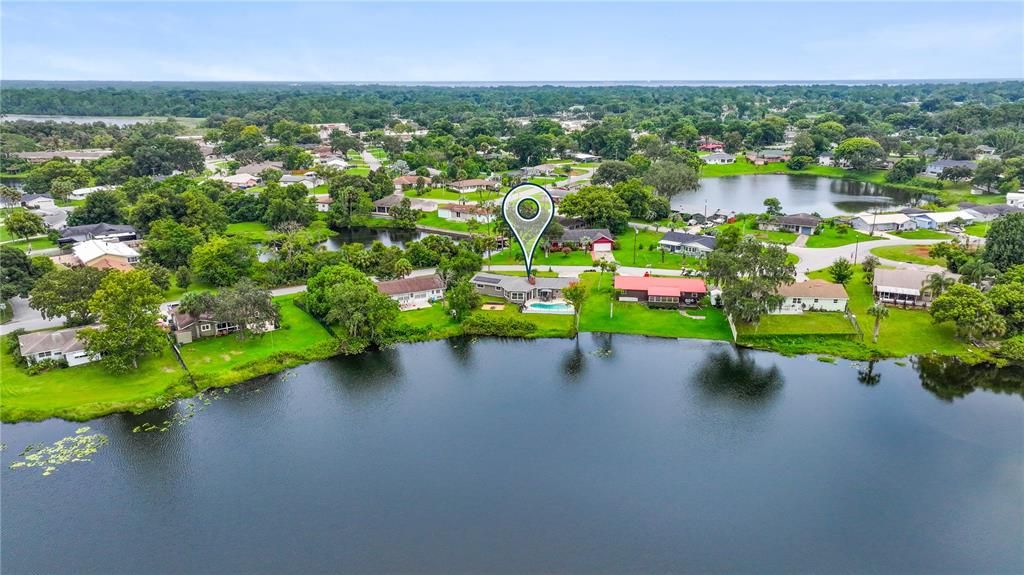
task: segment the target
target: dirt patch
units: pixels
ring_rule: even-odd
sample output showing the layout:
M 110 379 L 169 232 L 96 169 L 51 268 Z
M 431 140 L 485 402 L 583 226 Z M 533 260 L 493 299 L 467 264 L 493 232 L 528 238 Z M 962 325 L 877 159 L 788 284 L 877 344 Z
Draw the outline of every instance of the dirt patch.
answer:
M 485 303 L 487 304 L 483 304 L 481 309 L 487 311 L 499 311 L 504 310 L 505 306 L 504 304 Z
M 923 258 L 930 258 L 929 251 L 931 246 L 919 245 L 915 245 L 917 246 L 912 246 L 907 249 L 907 254 Z
M 226 361 L 230 361 L 232 358 L 231 354 L 225 353 L 226 354 L 221 354 L 221 359 L 226 362 Z
M 177 371 L 173 368 L 167 367 L 163 367 L 162 370 L 165 373 L 174 373 Z

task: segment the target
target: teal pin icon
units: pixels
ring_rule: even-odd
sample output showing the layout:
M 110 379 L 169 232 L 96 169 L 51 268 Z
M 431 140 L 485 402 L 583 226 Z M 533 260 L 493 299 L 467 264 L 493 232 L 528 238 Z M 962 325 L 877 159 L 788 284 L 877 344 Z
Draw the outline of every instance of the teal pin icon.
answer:
M 505 219 L 522 249 L 525 260 L 527 277 L 532 276 L 532 259 L 535 250 L 554 215 L 554 202 L 549 192 L 544 188 L 538 185 L 530 183 L 525 183 L 513 187 L 505 196 L 502 203 L 502 212 Z

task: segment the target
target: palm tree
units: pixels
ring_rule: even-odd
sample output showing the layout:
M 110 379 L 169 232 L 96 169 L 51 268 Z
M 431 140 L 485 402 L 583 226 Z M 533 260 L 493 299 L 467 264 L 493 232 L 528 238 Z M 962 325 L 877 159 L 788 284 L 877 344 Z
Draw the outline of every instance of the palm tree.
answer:
M 480 245 L 487 255 L 488 263 L 488 272 L 491 268 L 491 262 L 492 252 L 496 249 L 498 244 L 496 235 L 491 234 L 481 236 L 480 241 Z
M 939 297 L 943 293 L 951 286 L 955 284 L 955 280 L 944 272 L 932 273 L 926 279 L 922 287 L 922 291 L 930 295 L 933 299 Z
M 876 301 L 875 304 L 868 308 L 867 313 L 875 318 L 873 337 L 873 343 L 877 343 L 881 321 L 883 319 L 889 317 L 889 309 L 880 301 Z
M 973 258 L 958 268 L 962 275 L 962 281 L 969 283 L 980 289 L 985 281 L 994 277 L 998 274 L 998 270 L 992 263 L 985 261 L 980 258 Z

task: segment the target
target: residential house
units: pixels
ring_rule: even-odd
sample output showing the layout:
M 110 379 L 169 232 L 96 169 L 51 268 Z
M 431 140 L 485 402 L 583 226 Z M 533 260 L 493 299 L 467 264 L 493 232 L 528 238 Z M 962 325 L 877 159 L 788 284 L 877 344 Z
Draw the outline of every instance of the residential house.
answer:
M 712 165 L 716 165 L 731 164 L 735 163 L 735 156 L 732 154 L 721 152 L 717 152 L 701 157 L 705 164 Z
M 46 360 L 64 360 L 70 366 L 75 366 L 96 361 L 102 357 L 98 354 L 90 354 L 84 350 L 84 342 L 77 336 L 82 327 L 50 331 L 42 331 L 25 334 L 18 337 L 19 353 L 31 364 Z
M 524 175 L 528 177 L 547 176 L 552 174 L 555 172 L 556 166 L 549 164 L 540 164 L 540 165 L 524 168 L 523 171 Z
M 663 235 L 659 242 L 659 246 L 664 247 L 668 251 L 674 253 L 680 253 L 688 256 L 697 257 L 704 257 L 709 253 L 714 250 L 717 244 L 717 240 L 713 236 L 689 234 L 685 232 L 675 231 L 669 231 Z
M 188 344 L 201 338 L 227 335 L 239 331 L 240 326 L 234 323 L 220 320 L 211 312 L 205 312 L 196 317 L 190 314 L 180 313 L 178 304 L 173 304 L 169 306 L 170 316 L 170 328 L 178 344 Z M 262 326 L 261 332 L 274 331 L 280 326 L 274 321 L 266 321 Z
M 313 196 L 316 207 L 318 212 L 328 212 L 332 203 L 333 203 L 333 198 L 328 194 L 318 194 Z
M 77 150 L 42 151 L 28 152 L 16 152 L 12 155 L 26 160 L 32 163 L 44 163 L 56 158 L 64 158 L 73 163 L 80 163 L 84 161 L 90 161 L 97 160 L 112 155 L 115 151 L 107 149 L 81 149 Z
M 697 278 L 686 278 L 643 276 L 619 276 L 614 277 L 614 288 L 619 291 L 618 301 L 627 302 L 642 302 L 653 308 L 680 308 L 697 306 L 702 298 L 708 295 L 708 290 L 704 280 Z
M 1011 192 L 1006 194 L 1006 204 L 1011 206 L 1020 207 L 1024 208 L 1024 192 Z
M 978 154 L 983 156 L 990 155 L 994 155 L 996 152 L 996 148 L 986 145 L 977 145 L 975 150 Z
M 457 204 L 451 203 L 439 206 L 437 212 L 439 217 L 443 218 L 450 221 L 467 221 L 474 220 L 480 223 L 492 223 L 496 218 L 495 214 L 490 210 L 475 204 Z
M 579 228 L 577 229 L 565 229 L 561 237 L 557 240 L 551 242 L 551 250 L 558 250 L 564 247 L 577 248 L 597 252 L 612 252 L 614 245 L 614 235 L 607 229 L 595 229 Z
M 848 295 L 843 285 L 832 283 L 818 279 L 814 279 L 786 285 L 782 285 L 775 292 L 784 298 L 783 302 L 780 308 L 771 312 L 778 314 L 790 314 L 801 313 L 805 311 L 823 311 L 842 312 L 846 311 L 849 299 Z
M 131 270 L 140 259 L 140 253 L 126 243 L 118 242 L 108 242 L 96 239 L 91 239 L 75 244 L 72 248 L 72 254 L 56 256 L 50 259 L 61 265 L 78 266 L 82 265 L 102 269 L 112 269 L 122 271 Z
M 422 180 L 425 187 L 430 187 L 431 183 L 431 178 L 422 176 L 418 176 L 414 174 L 410 174 L 394 178 L 393 181 L 395 192 L 400 192 L 404 190 L 415 188 L 420 180 Z
M 264 170 L 273 169 L 280 171 L 283 173 L 285 172 L 283 162 L 279 161 L 264 161 L 241 166 L 235 170 L 236 174 L 244 173 L 248 174 L 257 175 L 261 174 Z
M 548 301 L 560 298 L 562 294 L 562 290 L 578 280 L 571 278 L 527 277 L 509 276 L 480 272 L 473 276 L 471 282 L 479 294 L 490 296 L 501 297 L 512 303 L 522 304 L 530 300 Z
M 912 217 L 919 228 L 930 229 L 939 229 L 948 227 L 957 223 L 964 225 L 969 225 L 976 219 L 974 215 L 965 210 L 957 210 L 946 212 L 931 212 L 922 214 L 918 214 Z
M 480 190 L 488 190 L 497 191 L 501 185 L 497 182 L 483 179 L 470 179 L 452 182 L 449 186 L 452 189 L 461 193 L 465 193 L 474 192 Z
M 582 163 L 596 163 L 601 161 L 601 157 L 596 155 L 580 152 L 581 153 L 576 153 L 572 156 L 577 162 Z
M 757 165 L 763 165 L 768 163 L 783 162 L 790 160 L 790 155 L 787 151 L 778 149 L 770 149 L 766 148 L 755 153 L 750 151 L 747 155 L 748 160 Z
M 349 167 L 347 160 L 338 156 L 333 155 L 331 156 L 327 156 L 321 159 L 319 162 L 320 165 L 328 166 L 339 169 L 345 169 Z
M 373 211 L 373 215 L 389 215 L 391 208 L 400 204 L 403 198 L 404 197 L 392 194 L 372 202 L 374 206 Z
M 895 213 L 875 213 L 863 212 L 854 216 L 851 220 L 851 224 L 854 229 L 871 234 L 875 232 L 906 231 L 917 229 L 917 224 L 912 215 L 903 212 Z
M 396 280 L 384 281 L 377 283 L 378 290 L 387 295 L 399 303 L 402 310 L 417 309 L 429 307 L 432 302 L 443 299 L 444 295 L 443 291 L 444 287 L 441 279 L 437 274 L 426 276 L 408 277 Z
M 546 188 L 549 194 L 552 198 L 553 203 L 557 205 L 567 196 L 579 190 L 575 185 L 572 189 L 565 187 L 556 187 Z
M 965 211 L 975 217 L 975 221 L 984 222 L 989 222 L 1008 214 L 1024 212 L 1024 207 L 1019 207 L 1007 204 L 995 204 L 993 205 L 972 205 L 964 208 Z
M 248 173 L 237 173 L 233 175 L 220 177 L 216 178 L 225 182 L 233 189 L 245 189 L 259 185 L 261 181 L 258 177 Z
M 789 215 L 779 216 L 759 225 L 759 229 L 770 231 L 785 231 L 795 233 L 802 235 L 813 235 L 815 231 L 821 223 L 821 218 L 807 213 L 798 213 Z
M 80 188 L 72 191 L 68 196 L 70 200 L 84 200 L 89 195 L 97 191 L 114 190 L 116 186 L 104 185 L 102 186 L 97 186 Z
M 835 165 L 833 154 L 829 152 L 824 152 L 826 153 L 819 154 L 817 158 L 817 163 L 822 166 L 831 166 Z
M 699 139 L 698 148 L 699 151 L 712 152 L 718 153 L 724 151 L 724 143 L 708 136 L 704 136 Z
M 286 174 L 282 176 L 279 182 L 280 185 L 285 186 L 291 185 L 296 183 L 301 184 L 310 190 L 321 184 L 323 182 L 317 178 L 315 172 L 312 176 L 304 175 L 298 175 Z
M 31 209 L 52 210 L 56 209 L 56 205 L 52 197 L 46 194 L 24 194 L 21 198 L 21 202 L 24 207 Z
M 898 211 L 909 216 L 914 216 L 914 215 L 927 213 L 927 211 L 921 208 L 915 207 L 905 207 L 898 210 Z
M 906 268 L 898 269 L 889 269 L 879 268 L 874 271 L 873 286 L 873 292 L 876 299 L 886 303 L 905 306 L 916 306 L 925 307 L 930 305 L 932 299 L 931 294 L 927 293 L 926 287 L 929 277 L 936 272 Z M 947 274 L 955 280 L 960 278 L 958 274 Z
M 106 242 L 124 242 L 139 239 L 139 234 L 133 226 L 102 223 L 91 224 L 67 227 L 61 230 L 57 244 L 62 247 L 94 239 Z
M 947 168 L 958 167 L 966 167 L 973 171 L 977 167 L 977 163 L 975 161 L 967 160 L 959 160 L 941 159 L 932 162 L 927 165 L 925 169 L 925 173 L 932 176 L 937 176 L 941 175 L 942 171 Z
M 586 221 L 580 218 L 573 218 L 556 215 L 553 220 L 566 229 L 580 229 L 586 227 Z

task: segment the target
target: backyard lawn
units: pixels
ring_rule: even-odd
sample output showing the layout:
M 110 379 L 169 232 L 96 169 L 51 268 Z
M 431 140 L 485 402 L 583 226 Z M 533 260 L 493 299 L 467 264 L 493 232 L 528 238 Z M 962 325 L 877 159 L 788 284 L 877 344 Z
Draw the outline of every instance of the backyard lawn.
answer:
M 330 357 L 338 351 L 338 341 L 316 320 L 293 303 L 298 294 L 273 298 L 279 306 L 281 317 L 281 329 L 243 340 L 231 335 L 200 339 L 180 347 L 183 358 L 198 387 L 202 388 L 227 386 L 259 376 L 275 372 L 304 363 Z
M 762 316 L 758 325 L 737 323 L 737 330 L 740 337 L 749 336 L 798 335 L 857 335 L 856 329 L 843 313 L 837 312 L 808 312 L 800 314 L 775 314 Z
M 370 173 L 370 169 L 363 164 L 359 167 L 353 167 L 349 168 L 344 172 L 347 174 L 362 176 L 368 176 Z
M 589 289 L 580 317 L 580 331 L 647 335 L 674 338 L 693 338 L 717 340 L 732 340 L 732 335 L 728 323 L 721 311 L 715 308 L 692 309 L 687 312 L 695 316 L 703 316 L 707 319 L 694 319 L 685 317 L 677 310 L 667 310 L 651 309 L 639 303 L 613 301 L 613 293 L 611 275 L 605 273 L 600 287 L 596 287 L 600 275 L 596 273 L 584 273 L 581 280 Z M 613 305 L 615 309 L 609 318 Z
M 422 212 L 416 223 L 419 225 L 455 231 L 468 232 L 468 225 L 463 222 L 456 222 L 444 219 L 437 215 L 436 211 L 431 212 Z
M 900 246 L 884 246 L 871 249 L 871 253 L 881 258 L 908 263 L 927 265 L 946 266 L 945 258 L 934 258 L 929 255 L 930 246 L 926 245 L 902 245 Z
M 399 324 L 426 331 L 408 338 L 413 341 L 422 341 L 457 336 L 463 333 L 462 326 L 449 316 L 443 303 L 435 303 L 430 308 L 401 312 L 398 320 Z M 499 315 L 524 319 L 534 324 L 537 329 L 529 336 L 534 338 L 553 337 L 571 337 L 573 332 L 573 316 L 552 314 L 523 314 L 518 311 L 518 306 L 499 300 L 506 305 L 503 310 L 476 310 L 472 314 Z
M 797 234 L 789 232 L 760 230 L 756 228 L 756 216 L 749 215 L 741 218 L 737 218 L 736 222 L 719 225 L 715 229 L 720 231 L 732 227 L 739 227 L 744 235 L 750 235 L 762 241 L 788 245 L 794 242 L 797 238 Z
M 933 230 L 925 229 L 919 229 L 915 230 L 896 232 L 892 235 L 907 239 L 932 240 L 931 239 L 947 240 L 954 239 L 952 235 Z
M 142 360 L 138 369 L 125 374 L 115 374 L 108 371 L 99 363 L 95 363 L 51 371 L 32 376 L 14 364 L 14 358 L 5 351 L 0 353 L 0 395 L 3 399 L 0 412 L 3 421 L 40 420 L 52 417 L 81 421 L 120 411 L 141 412 L 158 407 L 175 398 L 188 396 L 195 392 L 185 373 L 167 345 L 160 353 Z
M 32 239 L 26 242 L 25 240 L 12 241 L 3 243 L 2 245 L 28 252 L 30 246 L 32 251 L 35 251 L 45 249 L 56 248 L 57 244 L 53 242 L 46 237 Z M 28 255 L 32 255 L 30 252 Z
M 807 240 L 806 247 L 813 248 L 825 248 L 838 247 L 855 243 L 880 239 L 849 228 L 844 228 L 846 233 L 841 233 L 837 227 L 822 226 L 820 233 L 809 236 Z

